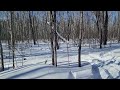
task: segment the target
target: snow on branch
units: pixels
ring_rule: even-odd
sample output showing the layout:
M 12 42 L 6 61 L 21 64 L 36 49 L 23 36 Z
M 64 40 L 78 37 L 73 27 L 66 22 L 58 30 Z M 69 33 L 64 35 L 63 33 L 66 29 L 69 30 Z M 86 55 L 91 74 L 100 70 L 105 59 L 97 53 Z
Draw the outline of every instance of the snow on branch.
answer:
M 63 37 L 56 31 L 57 35 L 65 42 L 68 44 L 70 42 L 67 40 Z
M 68 44 L 69 44 L 69 41 L 67 40 L 58 33 L 56 29 L 56 31 L 57 35 L 65 42 Z M 48 22 L 46 23 L 50 25 L 50 22 Z M 53 30 L 53 27 L 52 28 Z

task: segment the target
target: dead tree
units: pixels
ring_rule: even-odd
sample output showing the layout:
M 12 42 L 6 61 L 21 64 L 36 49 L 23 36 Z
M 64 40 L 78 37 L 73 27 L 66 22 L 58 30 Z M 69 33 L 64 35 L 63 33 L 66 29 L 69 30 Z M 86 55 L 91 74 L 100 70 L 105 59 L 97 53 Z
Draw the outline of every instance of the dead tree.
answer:
M 0 49 L 1 59 L 2 71 L 4 71 L 4 65 L 3 54 L 2 41 L 2 35 L 1 30 L 2 32 L 1 23 L 0 21 Z
M 82 39 L 83 27 L 83 11 L 81 11 L 80 14 L 80 25 L 79 38 L 78 51 L 78 66 L 81 67 L 81 49 Z

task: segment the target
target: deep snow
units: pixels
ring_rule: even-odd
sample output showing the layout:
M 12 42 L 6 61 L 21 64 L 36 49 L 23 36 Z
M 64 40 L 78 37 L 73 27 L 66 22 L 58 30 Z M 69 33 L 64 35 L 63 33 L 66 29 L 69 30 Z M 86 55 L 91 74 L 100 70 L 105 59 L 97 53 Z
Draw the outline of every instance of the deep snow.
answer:
M 78 67 L 78 61 L 77 63 L 78 53 L 78 47 L 73 45 L 72 42 L 69 46 L 69 65 L 68 62 L 68 54 L 67 50 L 66 45 L 65 43 L 60 43 L 60 48 L 61 49 L 57 50 L 58 67 L 52 66 L 51 63 L 51 55 L 50 44 L 42 42 L 41 41 L 38 45 L 26 44 L 20 44 L 16 46 L 18 50 L 16 50 L 16 57 L 15 62 L 16 68 L 14 69 L 10 68 L 12 67 L 12 59 L 10 55 L 9 57 L 9 51 L 6 45 L 7 44 L 3 44 L 4 52 L 4 59 L 6 71 L 0 72 L 0 79 L 112 79 L 114 78 L 119 79 L 120 77 L 120 44 L 114 44 L 114 43 L 110 46 L 109 44 L 102 49 L 97 48 L 99 47 L 89 48 L 89 45 L 85 44 L 87 45 L 82 46 L 82 57 L 81 55 L 82 63 L 82 67 Z M 23 59 L 22 57 L 23 55 L 26 60 L 21 60 Z M 46 65 L 45 63 L 46 61 Z

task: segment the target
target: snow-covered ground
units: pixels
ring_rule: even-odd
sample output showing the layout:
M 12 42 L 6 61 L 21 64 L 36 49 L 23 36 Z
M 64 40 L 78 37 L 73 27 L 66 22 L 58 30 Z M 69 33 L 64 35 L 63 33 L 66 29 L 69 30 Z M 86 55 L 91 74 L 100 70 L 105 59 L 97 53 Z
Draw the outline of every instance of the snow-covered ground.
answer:
M 18 50 L 16 50 L 16 54 L 15 63 L 16 68 L 14 69 L 10 68 L 12 67 L 12 58 L 13 57 L 9 56 L 9 51 L 6 45 L 7 44 L 3 44 L 4 52 L 4 59 L 6 71 L 0 72 L 0 79 L 114 79 L 112 78 L 119 79 L 120 77 L 120 44 L 116 44 L 114 43 L 111 45 L 109 45 L 109 44 L 102 49 L 97 48 L 99 47 L 89 48 L 89 45 L 84 45 L 82 48 L 82 57 L 81 55 L 82 63 L 82 67 L 78 67 L 78 60 L 77 62 L 78 56 L 78 47 L 73 45 L 72 42 L 69 46 L 69 52 L 67 52 L 67 48 L 65 43 L 60 43 L 60 48 L 61 49 L 57 50 L 57 55 L 58 67 L 52 66 L 51 63 L 51 55 L 50 44 L 42 42 L 40 42 L 39 45 L 25 44 L 20 44 L 17 46 L 16 46 Z M 24 56 L 25 60 L 23 60 L 22 56 Z M 69 55 L 69 63 L 68 60 L 68 53 Z M 46 60 L 48 62 L 45 64 Z M 22 50 L 23 48 L 23 52 Z

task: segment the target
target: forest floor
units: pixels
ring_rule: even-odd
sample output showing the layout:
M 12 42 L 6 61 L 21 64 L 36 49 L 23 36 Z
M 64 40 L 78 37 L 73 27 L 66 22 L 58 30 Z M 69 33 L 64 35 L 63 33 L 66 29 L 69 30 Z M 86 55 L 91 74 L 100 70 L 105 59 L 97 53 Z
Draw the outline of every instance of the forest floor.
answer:
M 120 79 L 120 44 L 115 43 L 109 44 L 104 47 L 101 49 L 99 49 L 99 46 L 95 46 L 92 48 L 87 45 L 82 46 L 82 52 L 81 59 L 82 67 L 78 67 L 78 47 L 73 45 L 72 42 L 69 46 L 69 52 L 67 52 L 67 49 L 66 44 L 62 43 L 60 43 L 60 49 L 57 50 L 57 59 L 58 65 L 57 67 L 53 66 L 52 67 L 51 54 L 50 44 L 42 42 L 40 42 L 40 43 L 36 45 L 28 44 L 22 44 L 16 45 L 17 51 L 16 49 L 15 63 L 15 69 L 12 69 L 12 59 L 10 51 L 5 43 L 3 44 L 4 54 L 5 71 L 0 72 L 0 79 Z M 68 54 L 69 56 L 69 63 L 68 60 Z M 23 58 L 24 56 L 25 60 Z

